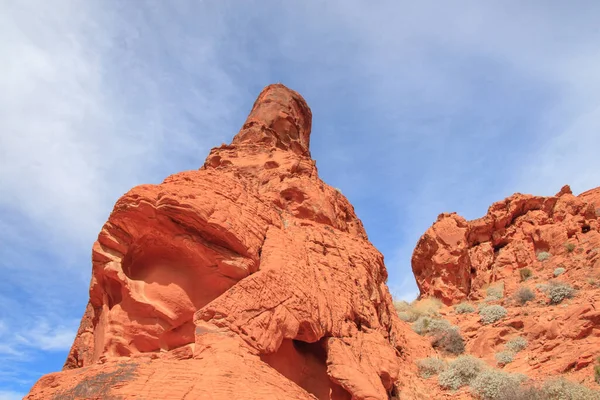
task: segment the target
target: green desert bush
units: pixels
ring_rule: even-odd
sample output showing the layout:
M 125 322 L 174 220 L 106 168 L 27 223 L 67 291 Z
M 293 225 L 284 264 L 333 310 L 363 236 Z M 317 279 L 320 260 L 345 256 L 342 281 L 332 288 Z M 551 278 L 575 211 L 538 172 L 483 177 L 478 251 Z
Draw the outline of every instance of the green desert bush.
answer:
M 600 400 L 600 392 L 592 390 L 582 385 L 569 381 L 564 378 L 560 377 L 545 382 L 541 389 L 544 399 L 551 400 Z
M 524 305 L 529 301 L 531 301 L 535 299 L 535 293 L 530 289 L 526 287 L 520 287 L 515 293 L 515 299 L 520 305 Z
M 471 304 L 464 302 L 455 306 L 455 309 L 456 313 L 461 314 L 471 313 L 475 311 L 475 307 Z
M 571 298 L 575 295 L 575 290 L 569 285 L 565 283 L 561 282 L 551 282 L 543 288 L 546 294 L 549 299 L 551 304 L 558 304 L 562 302 L 566 298 Z
M 409 311 L 400 311 L 396 313 L 400 319 L 406 322 L 414 322 L 418 317 L 417 315 Z
M 565 272 L 565 268 L 559 267 L 560 268 L 556 268 L 553 273 L 555 277 L 557 277 Z
M 413 330 L 420 335 L 434 335 L 439 334 L 445 332 L 453 327 L 449 321 L 442 319 L 434 318 L 427 316 L 420 316 L 412 325 Z
M 503 371 L 495 369 L 485 369 L 471 382 L 471 390 L 480 398 L 484 400 L 497 400 L 503 397 L 507 391 L 511 391 L 513 388 L 518 387 L 525 378 L 519 375 L 507 373 Z
M 595 365 L 594 368 L 594 379 L 596 383 L 600 384 L 600 365 Z
M 528 342 L 525 338 L 518 336 L 512 339 L 511 339 L 507 342 L 506 342 L 505 346 L 507 349 L 516 353 L 526 348 L 528 344 Z
M 565 243 L 564 245 L 566 250 L 570 253 L 574 251 L 576 247 L 576 245 L 572 243 Z
M 435 348 L 439 348 L 446 352 L 451 354 L 458 355 L 463 353 L 465 349 L 465 345 L 464 340 L 460 334 L 458 327 L 452 327 L 445 331 L 436 334 L 432 344 Z
M 419 316 L 412 310 L 411 306 L 407 301 L 402 300 L 400 301 L 394 301 L 394 307 L 396 311 L 399 318 L 404 321 L 409 322 L 414 322 Z
M 600 400 L 600 392 L 592 390 L 584 386 L 568 381 L 562 377 L 546 381 L 541 387 L 537 387 L 529 382 L 516 383 L 511 387 L 502 386 L 502 392 L 498 396 L 493 398 L 493 400 Z M 480 396 L 483 400 L 487 397 Z
M 510 363 L 514 360 L 515 352 L 509 350 L 505 350 L 495 354 L 495 358 L 499 366 L 503 366 Z
M 438 382 L 442 388 L 456 390 L 463 386 L 470 385 L 473 380 L 486 368 L 485 362 L 475 357 L 468 355 L 460 356 L 450 363 L 446 369 L 438 375 Z
M 421 300 L 417 300 L 409 304 L 405 301 L 395 301 L 394 304 L 395 308 L 400 319 L 407 322 L 415 322 L 422 316 L 434 317 L 439 315 L 438 312 L 442 304 L 441 300 L 434 298 L 426 298 Z
M 520 276 L 522 281 L 524 281 L 531 277 L 532 276 L 532 272 L 531 269 L 527 268 L 523 268 L 519 270 Z
M 483 324 L 487 325 L 495 322 L 503 318 L 507 314 L 507 310 L 503 307 L 499 305 L 488 305 L 490 306 L 485 306 L 481 308 L 479 312 L 480 318 Z
M 419 372 L 420 376 L 424 378 L 429 378 L 440 373 L 447 368 L 447 363 L 443 360 L 439 358 L 435 357 L 427 357 L 429 358 L 422 359 L 417 361 L 417 365 Z
M 502 298 L 504 294 L 504 285 L 503 283 L 488 287 L 486 290 L 486 299 L 489 300 L 497 300 Z
M 544 261 L 548 259 L 552 256 L 551 253 L 544 251 L 537 253 L 537 260 L 540 261 Z
M 496 400 L 547 400 L 544 396 L 540 389 L 536 387 L 532 384 L 524 383 L 524 384 L 507 387 L 503 387 L 503 391 L 494 399 Z

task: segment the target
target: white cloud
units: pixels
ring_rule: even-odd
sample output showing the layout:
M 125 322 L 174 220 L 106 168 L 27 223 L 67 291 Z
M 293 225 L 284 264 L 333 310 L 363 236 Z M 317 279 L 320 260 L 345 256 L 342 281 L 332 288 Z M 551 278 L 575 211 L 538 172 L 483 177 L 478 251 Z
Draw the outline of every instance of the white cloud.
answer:
M 79 323 L 77 320 L 72 320 L 67 327 L 63 324 L 56 326 L 51 324 L 51 322 L 44 318 L 39 318 L 28 325 L 28 329 L 21 329 L 19 334 L 15 335 L 15 344 L 45 351 L 68 351 L 72 345 Z
M 21 393 L 13 391 L 10 391 L 0 390 L 0 400 L 22 400 L 25 395 L 25 393 Z

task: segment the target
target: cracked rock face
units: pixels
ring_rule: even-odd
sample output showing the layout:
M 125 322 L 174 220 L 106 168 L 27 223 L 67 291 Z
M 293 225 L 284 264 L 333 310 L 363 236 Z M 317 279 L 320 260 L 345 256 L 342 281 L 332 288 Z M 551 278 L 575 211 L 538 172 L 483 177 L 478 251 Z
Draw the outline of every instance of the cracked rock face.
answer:
M 440 314 L 452 324 L 458 326 L 465 341 L 467 353 L 483 359 L 490 365 L 498 366 L 495 354 L 507 350 L 507 343 L 516 337 L 528 343 L 503 370 L 512 373 L 522 373 L 539 382 L 559 376 L 597 390 L 598 386 L 594 379 L 594 368 L 600 343 L 600 188 L 591 189 L 576 197 L 566 185 L 554 196 L 546 197 L 518 194 L 493 204 L 483 218 L 467 221 L 456 214 L 442 214 L 420 239 L 413 253 L 412 266 L 422 297 L 439 297 L 447 306 L 466 301 L 480 308 L 485 305 L 501 306 L 507 311 L 505 316 L 491 324 L 483 324 L 478 312 L 459 314 L 452 306 L 439 309 Z M 565 285 L 574 291 L 554 303 L 548 294 L 549 285 Z
M 118 398 L 204 398 L 208 392 L 215 399 L 317 398 L 322 399 L 385 399 L 398 392 L 397 380 L 414 372 L 410 357 L 428 355 L 427 347 L 397 318 L 386 283 L 387 275 L 382 255 L 373 247 L 347 198 L 320 180 L 309 150 L 311 111 L 299 94 L 279 84 L 266 87 L 259 96 L 245 124 L 230 144 L 212 150 L 201 169 L 174 174 L 158 185 L 140 185 L 120 198 L 94 245 L 90 299 L 63 372 L 47 375 L 35 385 L 28 399 L 113 397 Z M 119 384 L 112 389 L 93 384 L 94 376 L 102 373 L 115 375 Z
M 469 222 L 455 213 L 443 213 L 419 240 L 412 257 L 412 267 L 422 297 L 432 296 L 439 298 L 447 305 L 459 303 L 464 300 L 480 300 L 486 296 L 486 289 L 496 282 L 502 282 L 507 292 L 514 292 L 520 284 L 521 278 L 520 272 L 524 267 L 532 270 L 541 269 L 543 260 L 537 258 L 540 253 L 547 253 L 552 256 L 551 264 L 569 263 L 567 246 L 585 250 L 586 260 L 580 260 L 589 265 L 595 265 L 596 249 L 600 243 L 598 220 L 600 216 L 600 188 L 592 189 L 578 196 L 573 195 L 569 187 L 565 185 L 556 196 L 544 197 L 517 193 L 492 205 L 485 216 Z

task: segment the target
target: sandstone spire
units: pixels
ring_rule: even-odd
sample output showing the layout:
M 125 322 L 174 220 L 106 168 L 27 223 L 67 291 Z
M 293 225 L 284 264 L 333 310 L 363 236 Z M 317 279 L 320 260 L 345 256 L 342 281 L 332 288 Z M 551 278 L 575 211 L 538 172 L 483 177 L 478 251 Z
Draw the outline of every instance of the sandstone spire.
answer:
M 429 353 L 423 341 L 398 320 L 387 287 L 383 257 L 368 240 L 363 227 L 346 198 L 320 180 L 309 151 L 311 112 L 301 95 L 279 84 L 266 87 L 257 99 L 245 124 L 230 144 L 212 149 L 202 168 L 172 175 L 159 185 L 139 185 L 120 198 L 93 247 L 93 263 L 89 302 L 63 372 L 46 376 L 38 382 L 27 399 L 70 398 L 143 398 L 282 399 L 386 399 L 399 391 L 398 378 L 414 379 L 416 369 L 410 357 Z M 404 392 L 413 393 L 419 385 L 411 385 Z
M 312 113 L 302 96 L 281 84 L 273 84 L 266 87 L 259 95 L 248 117 L 241 130 L 233 140 L 233 144 L 248 143 L 262 144 L 285 150 L 291 150 L 300 155 L 306 155 L 310 156 L 309 147 L 312 118 Z

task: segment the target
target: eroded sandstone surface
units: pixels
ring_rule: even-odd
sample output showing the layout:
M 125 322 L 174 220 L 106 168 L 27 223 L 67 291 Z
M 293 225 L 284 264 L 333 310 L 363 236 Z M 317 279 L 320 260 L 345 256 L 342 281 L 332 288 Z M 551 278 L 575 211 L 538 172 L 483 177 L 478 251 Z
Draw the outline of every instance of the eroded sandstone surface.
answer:
M 415 374 L 414 360 L 433 352 L 428 343 L 397 318 L 386 283 L 387 275 L 382 255 L 373 247 L 351 204 L 343 195 L 319 179 L 315 162 L 310 155 L 311 111 L 301 95 L 279 84 L 266 87 L 257 99 L 245 124 L 230 144 L 213 148 L 200 170 L 176 173 L 160 184 L 135 187 L 119 199 L 93 246 L 90 299 L 63 371 L 47 375 L 38 381 L 26 399 L 389 399 L 403 393 L 406 398 L 423 398 L 428 395 Z
M 422 298 L 439 298 L 446 306 L 439 310 L 440 316 L 459 328 L 466 342 L 465 352 L 484 360 L 491 366 L 498 366 L 496 355 L 506 349 L 507 342 L 518 337 L 525 339 L 527 346 L 514 355 L 514 361 L 499 367 L 508 372 L 521 373 L 540 382 L 550 378 L 561 377 L 597 390 L 600 389 L 594 379 L 594 367 L 600 354 L 600 187 L 575 196 L 566 185 L 555 196 L 547 197 L 516 194 L 492 205 L 483 218 L 469 221 L 454 213 L 443 213 L 420 239 L 413 253 L 412 265 Z M 483 324 L 479 310 L 488 305 L 502 306 L 507 314 L 493 323 Z M 552 284 L 573 289 L 572 293 L 559 301 L 552 301 L 548 289 Z M 462 301 L 475 307 L 473 312 L 458 313 L 455 306 Z M 519 294 L 528 289 L 532 299 L 524 303 Z

